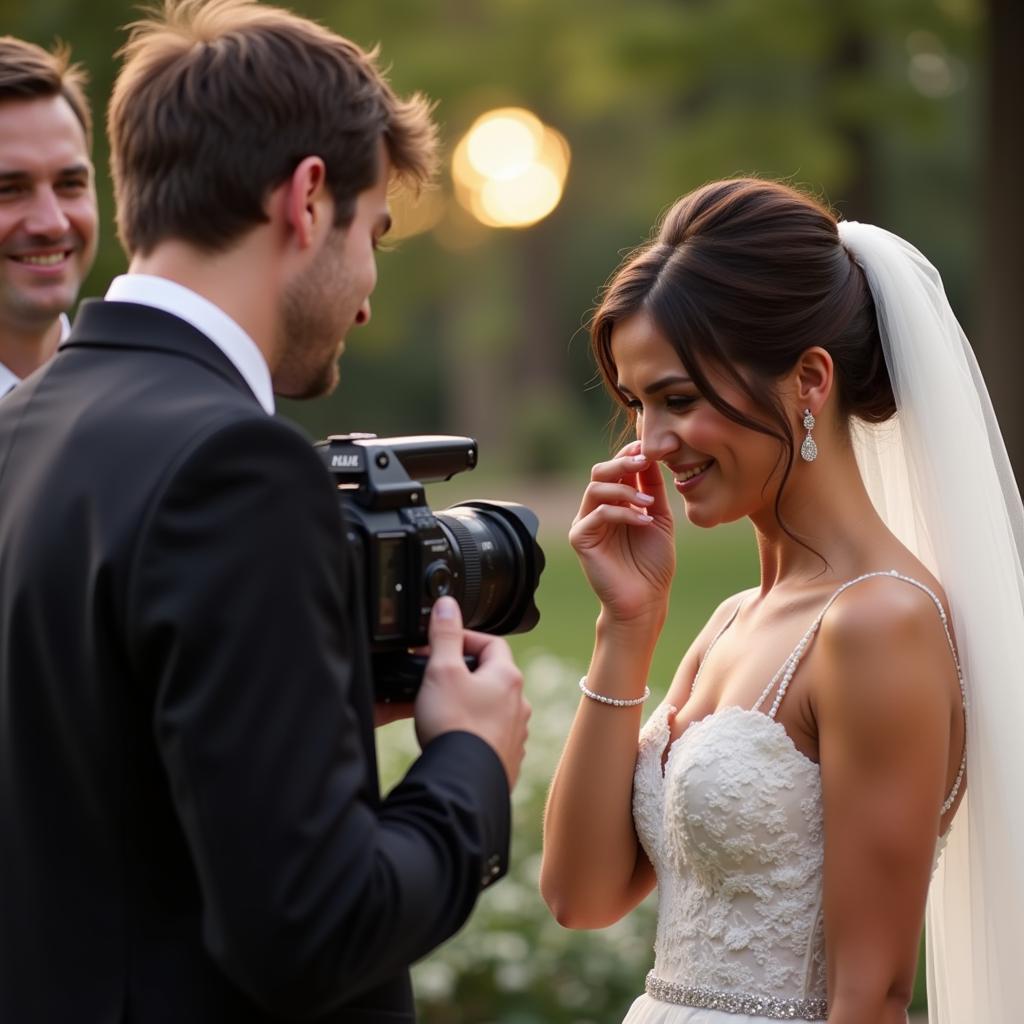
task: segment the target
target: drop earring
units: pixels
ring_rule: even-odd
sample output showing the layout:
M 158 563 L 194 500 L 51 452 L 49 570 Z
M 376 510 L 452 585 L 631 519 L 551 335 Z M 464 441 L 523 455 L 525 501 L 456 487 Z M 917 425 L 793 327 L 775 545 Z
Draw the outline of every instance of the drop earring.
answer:
M 800 454 L 803 460 L 807 462 L 813 462 L 817 457 L 818 452 L 816 442 L 812 436 L 811 432 L 815 425 L 815 418 L 808 408 L 804 410 L 803 419 L 803 425 L 807 433 L 800 447 Z

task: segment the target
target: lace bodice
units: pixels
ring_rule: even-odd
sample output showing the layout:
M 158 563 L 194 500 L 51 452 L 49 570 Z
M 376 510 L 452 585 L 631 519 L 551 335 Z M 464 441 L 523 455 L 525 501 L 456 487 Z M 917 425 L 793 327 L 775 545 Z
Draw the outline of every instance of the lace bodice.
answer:
M 918 582 L 894 572 L 868 574 L 838 588 L 752 709 L 727 707 L 691 724 L 669 747 L 672 706 L 662 705 L 641 731 L 634 783 L 633 810 L 637 834 L 658 877 L 658 919 L 654 967 L 646 982 L 649 995 L 672 1002 L 780 1019 L 824 1019 L 826 1015 L 826 964 L 822 908 L 823 831 L 820 769 L 798 749 L 775 716 L 785 692 L 828 607 L 848 587 L 872 576 L 890 575 L 914 584 L 932 596 L 945 623 L 945 613 L 935 594 Z M 962 778 L 963 768 L 945 804 L 951 806 Z M 732 621 L 731 617 L 709 646 L 707 653 Z M 759 710 L 775 693 L 767 712 Z
M 691 725 L 672 745 L 663 774 L 662 756 L 668 741 L 671 708 L 665 705 L 649 720 L 642 733 L 634 787 L 634 813 L 638 835 L 659 877 L 659 901 L 654 973 L 660 980 L 720 991 L 754 993 L 780 998 L 825 998 L 825 956 L 821 912 L 823 850 L 819 768 L 795 748 L 781 724 L 759 711 L 728 707 Z

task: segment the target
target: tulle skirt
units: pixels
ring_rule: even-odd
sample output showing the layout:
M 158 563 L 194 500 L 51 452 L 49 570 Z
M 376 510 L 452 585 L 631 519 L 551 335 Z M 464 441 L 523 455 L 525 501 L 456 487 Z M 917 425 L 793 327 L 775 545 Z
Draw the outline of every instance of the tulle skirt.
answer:
M 624 1019 L 623 1024 L 774 1024 L 775 1020 L 767 1017 L 733 1013 L 717 1010 L 688 1007 L 655 999 L 644 993 L 633 1002 Z
M 767 1017 L 733 1013 L 718 1010 L 690 1007 L 658 1000 L 644 993 L 635 1000 L 626 1015 L 623 1024 L 778 1024 Z

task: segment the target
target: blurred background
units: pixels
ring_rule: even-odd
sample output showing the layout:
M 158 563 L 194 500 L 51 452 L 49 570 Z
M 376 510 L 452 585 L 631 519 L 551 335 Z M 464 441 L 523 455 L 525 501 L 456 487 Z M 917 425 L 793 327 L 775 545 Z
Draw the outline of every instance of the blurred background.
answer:
M 642 986 L 653 943 L 652 904 L 602 933 L 568 934 L 551 921 L 536 892 L 541 809 L 547 785 L 578 696 L 575 684 L 588 658 L 596 609 L 563 538 L 590 468 L 611 446 L 610 405 L 595 377 L 584 326 L 601 285 L 676 197 L 710 179 L 746 174 L 781 178 L 819 194 L 846 218 L 877 222 L 911 239 L 939 267 L 956 311 L 979 355 L 1018 471 L 1024 454 L 1024 410 L 1018 400 L 1024 297 L 1021 274 L 1024 5 L 1017 0 L 344 0 L 296 0 L 291 7 L 380 52 L 399 93 L 421 90 L 437 101 L 446 161 L 437 189 L 415 202 L 395 196 L 396 239 L 381 256 L 372 322 L 350 335 L 339 390 L 329 398 L 279 409 L 316 437 L 347 431 L 468 434 L 480 440 L 480 469 L 427 490 L 434 508 L 468 496 L 520 500 L 540 512 L 548 565 L 539 593 L 542 625 L 515 641 L 534 706 L 531 750 L 516 796 L 515 865 L 509 878 L 483 897 L 478 913 L 459 936 L 415 969 L 421 1013 L 426 1022 L 615 1022 Z M 744 525 L 703 533 L 679 524 L 680 572 L 651 683 L 658 696 L 698 627 L 723 597 L 756 581 L 756 556 Z M 92 73 L 91 99 L 101 125 L 125 25 L 138 11 L 122 0 L 0 0 L 0 29 L 46 45 L 61 37 Z M 125 261 L 115 238 L 102 130 L 95 147 L 104 238 L 86 294 L 100 294 Z M 397 780 L 416 748 L 409 730 L 398 723 L 379 734 L 386 780 Z

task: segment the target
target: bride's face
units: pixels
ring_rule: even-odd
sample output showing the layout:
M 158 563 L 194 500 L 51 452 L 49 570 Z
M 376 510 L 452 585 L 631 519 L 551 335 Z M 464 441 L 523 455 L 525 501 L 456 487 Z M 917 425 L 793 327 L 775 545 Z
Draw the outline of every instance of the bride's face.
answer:
M 718 411 L 694 384 L 676 352 L 647 313 L 639 312 L 617 324 L 611 334 L 611 352 L 618 375 L 617 387 L 635 416 L 644 455 L 667 466 L 683 500 L 686 517 L 697 526 L 708 527 L 750 516 L 756 520 L 764 515 L 774 520 L 774 501 L 784 463 L 782 446 L 777 439 L 741 425 Z M 764 415 L 726 374 L 709 369 L 708 377 L 717 394 L 732 407 L 754 419 L 764 421 Z

